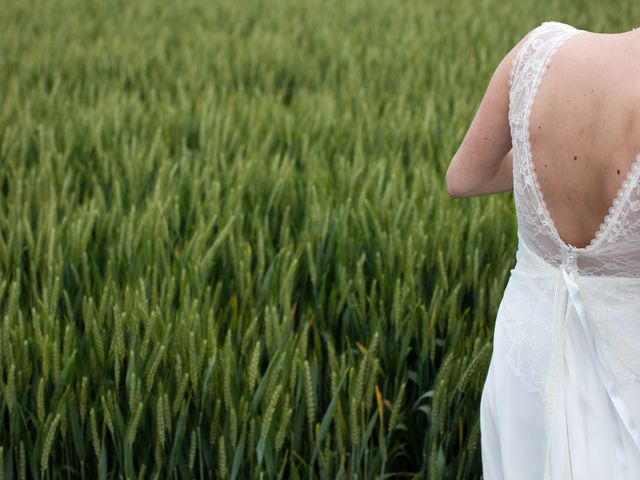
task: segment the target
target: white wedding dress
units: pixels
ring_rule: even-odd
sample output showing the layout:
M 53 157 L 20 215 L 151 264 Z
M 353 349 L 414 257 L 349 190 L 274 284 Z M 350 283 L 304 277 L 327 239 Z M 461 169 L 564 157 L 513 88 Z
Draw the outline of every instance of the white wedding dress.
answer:
M 639 480 L 640 475 L 640 154 L 635 160 L 595 237 L 588 246 L 581 248 L 570 246 L 561 239 L 544 203 L 531 158 L 528 123 L 533 102 L 547 65 L 556 50 L 568 39 L 582 31 L 563 23 L 545 22 L 530 33 L 514 60 L 510 79 L 509 116 L 513 150 L 513 188 L 518 224 L 518 246 L 515 266 L 512 270 L 496 318 L 492 356 L 480 403 L 482 466 L 485 480 Z

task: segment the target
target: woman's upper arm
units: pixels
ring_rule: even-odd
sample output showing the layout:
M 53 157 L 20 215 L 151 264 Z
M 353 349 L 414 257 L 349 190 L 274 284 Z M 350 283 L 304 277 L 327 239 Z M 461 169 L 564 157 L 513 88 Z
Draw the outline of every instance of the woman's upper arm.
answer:
M 528 36 L 519 41 L 501 61 L 495 70 L 473 120 L 463 140 L 449 166 L 446 175 L 447 190 L 452 197 L 460 197 L 471 196 L 476 188 L 484 182 L 488 181 L 499 170 L 501 162 L 511 149 L 511 137 L 508 119 L 509 107 L 509 84 L 512 66 L 518 52 Z

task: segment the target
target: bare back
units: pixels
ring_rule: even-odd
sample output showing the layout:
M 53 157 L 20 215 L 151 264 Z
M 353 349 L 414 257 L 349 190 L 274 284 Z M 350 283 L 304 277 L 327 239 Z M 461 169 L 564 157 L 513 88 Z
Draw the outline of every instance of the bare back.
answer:
M 640 149 L 640 37 L 640 30 L 616 34 L 603 34 L 581 31 L 559 48 L 544 71 L 531 111 L 529 126 L 532 159 L 542 194 L 559 235 L 566 243 L 579 247 L 588 245 L 601 225 Z

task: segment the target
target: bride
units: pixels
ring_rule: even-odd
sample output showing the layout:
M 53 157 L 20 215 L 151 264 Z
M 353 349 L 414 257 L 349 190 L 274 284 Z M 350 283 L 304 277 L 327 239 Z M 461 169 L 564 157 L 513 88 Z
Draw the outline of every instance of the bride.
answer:
M 607 34 L 578 29 L 568 24 L 550 21 L 533 28 L 503 59 L 494 72 L 476 114 L 446 173 L 447 192 L 454 198 L 486 195 L 513 190 L 518 229 L 516 260 L 498 310 L 493 338 L 493 352 L 480 403 L 482 464 L 485 479 L 621 480 L 640 479 L 640 31 Z

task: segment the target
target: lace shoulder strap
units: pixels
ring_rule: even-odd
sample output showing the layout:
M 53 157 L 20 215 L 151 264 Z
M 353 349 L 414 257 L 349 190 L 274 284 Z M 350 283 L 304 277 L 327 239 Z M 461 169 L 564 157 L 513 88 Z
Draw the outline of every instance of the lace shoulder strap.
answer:
M 558 22 L 545 22 L 529 32 L 512 65 L 509 81 L 509 118 L 511 126 L 524 127 L 522 121 L 530 106 L 535 95 L 547 61 L 564 41 L 580 30 L 569 25 Z
M 513 62 L 509 84 L 509 123 L 511 135 L 513 156 L 513 191 L 518 223 L 518 234 L 535 252 L 549 263 L 556 265 L 560 260 L 560 245 L 555 236 L 553 223 L 548 215 L 531 159 L 529 133 L 529 118 L 533 101 L 547 66 L 553 54 L 564 41 L 580 31 L 569 25 L 557 22 L 545 22 L 531 31 L 525 38 Z

